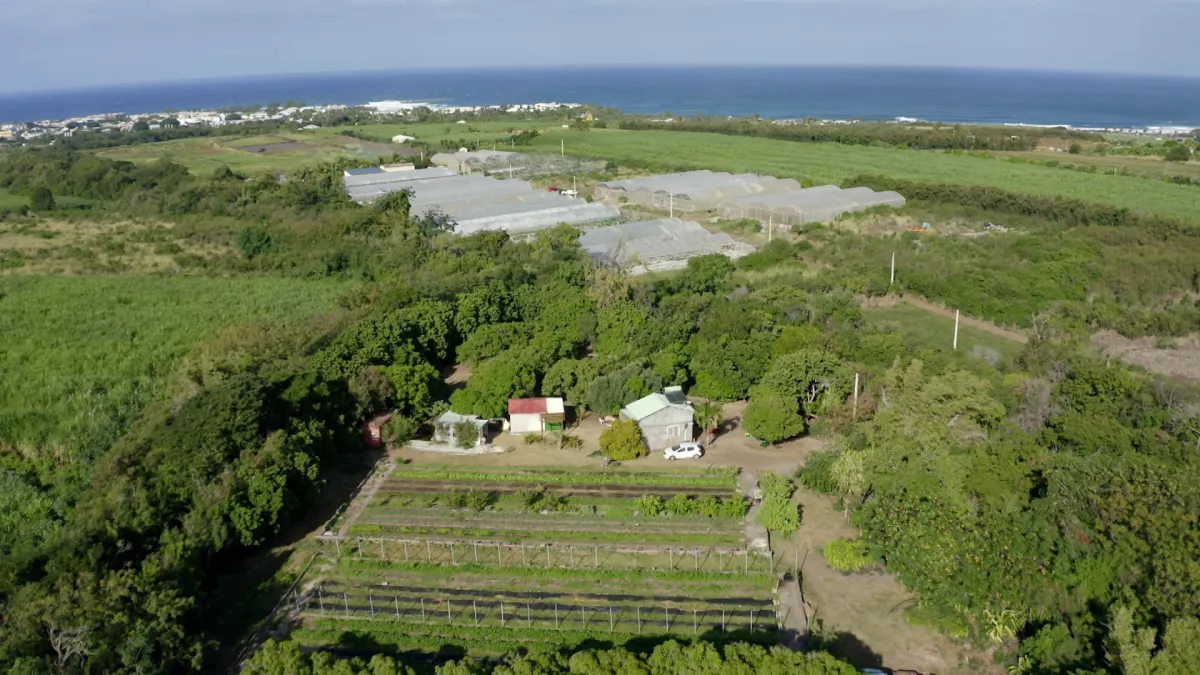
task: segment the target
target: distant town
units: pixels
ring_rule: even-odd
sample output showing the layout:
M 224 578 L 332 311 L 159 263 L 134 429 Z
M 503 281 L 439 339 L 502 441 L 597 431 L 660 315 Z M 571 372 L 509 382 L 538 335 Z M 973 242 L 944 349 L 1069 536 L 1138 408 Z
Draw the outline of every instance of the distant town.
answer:
M 309 125 L 303 128 L 319 128 L 310 121 L 323 114 L 355 108 L 372 110 L 381 116 L 405 116 L 424 111 L 442 114 L 472 114 L 484 111 L 513 113 L 528 112 L 542 112 L 583 107 L 583 104 L 548 102 L 526 104 L 479 106 L 445 106 L 434 103 L 415 101 L 380 101 L 361 106 L 333 105 L 310 106 L 306 105 L 268 105 L 257 109 L 253 107 L 232 109 L 180 111 L 167 111 L 156 113 L 127 114 L 119 112 L 103 113 L 60 120 L 45 120 L 33 122 L 9 123 L 0 125 L 0 141 L 21 142 L 47 137 L 70 137 L 76 133 L 97 131 L 124 132 L 143 130 L 154 130 L 164 127 L 220 126 L 275 121 Z
M 338 104 L 326 105 L 279 104 L 210 110 L 173 111 L 131 114 L 112 112 L 64 119 L 0 124 L 0 142 L 21 143 L 47 137 L 69 137 L 81 131 L 124 132 L 158 129 L 164 127 L 220 126 L 274 121 L 296 123 L 307 129 L 320 128 L 312 121 L 323 114 L 351 109 L 372 111 L 381 117 L 407 117 L 422 112 L 447 115 L 459 114 L 470 115 L 486 112 L 516 113 L 527 112 L 541 113 L 585 107 L 578 103 L 542 102 L 527 104 L 475 106 L 447 106 L 429 102 L 388 100 L 352 106 Z M 1083 127 L 1068 125 L 1006 123 L 994 126 L 1061 128 L 1081 131 L 1151 137 L 1162 139 L 1190 135 L 1195 129 L 1179 126 L 1117 127 Z M 866 120 L 820 120 L 812 118 L 774 119 L 775 124 L 787 125 L 803 123 L 832 124 L 855 124 Z M 928 121 L 907 117 L 898 117 L 890 121 L 897 124 L 920 124 Z M 673 122 L 673 118 L 665 117 L 652 121 Z

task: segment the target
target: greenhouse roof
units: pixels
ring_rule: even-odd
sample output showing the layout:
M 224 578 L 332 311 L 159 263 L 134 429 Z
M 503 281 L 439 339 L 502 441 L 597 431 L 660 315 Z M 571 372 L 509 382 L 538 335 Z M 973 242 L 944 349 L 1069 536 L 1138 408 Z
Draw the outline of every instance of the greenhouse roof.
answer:
M 648 265 L 664 260 L 679 260 L 709 253 L 720 252 L 737 244 L 729 235 L 708 232 L 695 222 L 671 218 L 665 219 L 626 223 L 587 230 L 580 238 L 581 245 L 592 257 L 614 260 L 621 263 L 637 262 Z
M 356 174 L 348 173 L 343 180 L 346 189 L 397 182 L 402 182 L 439 177 L 454 176 L 454 171 L 441 167 L 431 167 L 431 168 L 407 171 L 398 171 L 386 172 L 380 169 L 364 174 Z

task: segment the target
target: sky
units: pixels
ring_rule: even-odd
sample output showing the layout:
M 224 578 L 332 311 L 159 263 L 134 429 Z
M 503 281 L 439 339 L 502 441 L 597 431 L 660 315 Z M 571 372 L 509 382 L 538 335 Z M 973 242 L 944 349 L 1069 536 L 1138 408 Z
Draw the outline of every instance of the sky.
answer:
M 1200 0 L 573 0 L 100 0 L 0 0 L 0 92 L 48 90 L 102 85 L 271 74 L 523 65 L 707 64 L 910 65 L 1200 75 Z

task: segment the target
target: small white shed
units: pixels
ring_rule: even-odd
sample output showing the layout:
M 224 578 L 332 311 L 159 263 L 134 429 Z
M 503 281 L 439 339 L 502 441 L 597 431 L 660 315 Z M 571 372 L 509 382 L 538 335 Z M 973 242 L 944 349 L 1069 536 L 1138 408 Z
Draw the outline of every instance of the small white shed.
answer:
M 565 410 L 563 398 L 554 397 L 549 398 L 511 399 L 507 402 L 510 421 L 509 433 L 518 434 L 539 434 L 548 431 L 561 431 L 565 422 Z

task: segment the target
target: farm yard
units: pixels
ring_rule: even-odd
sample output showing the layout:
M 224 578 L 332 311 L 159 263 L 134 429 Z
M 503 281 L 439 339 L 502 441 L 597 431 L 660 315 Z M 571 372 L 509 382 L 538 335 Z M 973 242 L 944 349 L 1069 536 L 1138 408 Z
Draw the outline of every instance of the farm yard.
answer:
M 600 642 L 613 646 L 698 637 L 714 642 L 747 641 L 774 645 L 784 638 L 774 604 L 777 564 L 767 552 L 748 550 L 743 533 L 749 499 L 737 493 L 738 470 L 726 468 L 670 472 L 614 470 L 606 472 L 533 469 L 403 466 L 381 481 L 362 510 L 317 538 L 321 548 L 315 563 L 287 602 L 300 625 L 291 636 L 308 647 L 388 650 L 444 656 L 489 656 L 542 644 L 562 648 Z

